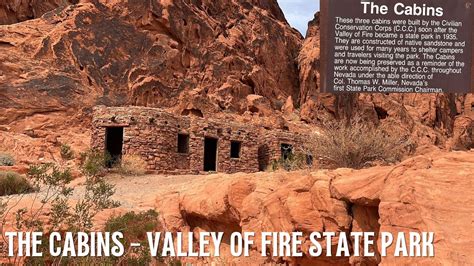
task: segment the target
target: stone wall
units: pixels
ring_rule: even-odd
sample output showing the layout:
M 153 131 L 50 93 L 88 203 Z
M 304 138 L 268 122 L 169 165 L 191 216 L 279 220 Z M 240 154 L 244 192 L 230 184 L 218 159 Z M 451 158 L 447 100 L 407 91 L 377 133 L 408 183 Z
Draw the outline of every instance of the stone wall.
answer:
M 191 152 L 192 160 L 191 169 L 202 169 L 204 163 L 203 159 L 204 143 L 204 138 L 209 137 L 218 139 L 218 160 L 217 171 L 229 173 L 242 172 L 258 172 L 258 162 L 257 158 L 258 148 L 257 137 L 254 130 L 250 127 L 231 123 L 225 123 L 225 124 L 198 118 L 194 118 L 190 129 L 191 139 L 194 145 L 191 150 L 196 152 Z M 236 141 L 241 142 L 241 147 L 240 158 L 231 158 L 230 150 L 231 148 L 231 141 Z
M 172 115 L 159 109 L 138 107 L 116 107 L 110 108 L 99 106 L 94 109 L 92 137 L 92 148 L 100 150 L 104 150 L 106 146 L 106 131 L 108 127 L 124 127 L 123 155 L 131 154 L 138 155 L 146 161 L 149 170 L 166 174 L 195 174 L 202 173 L 204 169 L 204 138 L 209 137 L 218 139 L 217 166 L 217 171 L 226 173 L 245 172 L 258 172 L 258 142 L 255 128 L 233 123 L 226 123 L 195 117 L 185 117 Z M 189 135 L 189 144 L 188 153 L 184 154 L 178 153 L 178 134 L 184 134 Z M 230 158 L 231 141 L 237 141 L 241 143 L 240 158 Z
M 262 172 L 267 169 L 273 161 L 278 161 L 283 157 L 282 148 L 282 144 L 291 145 L 293 154 L 301 154 L 305 156 L 310 154 L 310 153 L 305 144 L 305 136 L 286 131 L 267 131 L 263 136 L 259 150 L 258 154 L 259 160 L 259 168 Z
M 466 114 L 470 116 L 470 117 L 474 119 L 474 94 L 467 94 L 465 104 L 462 108 Z

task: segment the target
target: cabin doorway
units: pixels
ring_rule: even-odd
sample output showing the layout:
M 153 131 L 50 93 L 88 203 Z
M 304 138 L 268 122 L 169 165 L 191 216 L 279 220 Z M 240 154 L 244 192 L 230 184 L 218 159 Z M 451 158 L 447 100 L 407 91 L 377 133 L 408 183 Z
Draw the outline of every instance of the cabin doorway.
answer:
M 284 160 L 288 160 L 292 158 L 293 154 L 293 146 L 289 144 L 281 144 L 281 151 L 282 159 Z
M 122 156 L 123 142 L 124 128 L 122 127 L 110 127 L 106 129 L 106 151 L 110 157 L 107 163 L 107 167 L 111 168 L 115 166 L 119 163 L 120 163 Z
M 218 144 L 218 140 L 219 139 L 206 137 L 204 143 L 204 171 L 209 172 L 216 172 L 217 170 L 217 158 Z

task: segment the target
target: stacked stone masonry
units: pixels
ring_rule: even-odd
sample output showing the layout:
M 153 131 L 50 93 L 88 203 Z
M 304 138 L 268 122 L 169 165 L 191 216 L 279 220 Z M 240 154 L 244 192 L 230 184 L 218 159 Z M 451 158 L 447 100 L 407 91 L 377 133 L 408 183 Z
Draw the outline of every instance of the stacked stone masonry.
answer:
M 282 157 L 282 145 L 289 145 L 295 150 L 302 150 L 303 144 L 303 137 L 294 133 L 276 130 L 267 130 L 252 126 L 230 122 L 224 122 L 192 116 L 177 116 L 156 108 L 134 107 L 111 107 L 99 106 L 94 109 L 92 128 L 92 149 L 108 151 L 108 133 L 110 128 L 123 128 L 122 142 L 115 145 L 122 145 L 120 156 L 131 155 L 139 155 L 147 164 L 148 170 L 158 173 L 167 174 L 198 174 L 207 173 L 205 165 L 214 159 L 211 151 L 211 159 L 206 159 L 205 150 L 206 140 L 217 142 L 215 153 L 215 167 L 212 171 L 227 173 L 245 172 L 249 173 L 265 170 L 271 162 Z M 178 140 L 178 135 L 182 135 L 182 144 Z M 180 149 L 179 145 L 186 145 Z

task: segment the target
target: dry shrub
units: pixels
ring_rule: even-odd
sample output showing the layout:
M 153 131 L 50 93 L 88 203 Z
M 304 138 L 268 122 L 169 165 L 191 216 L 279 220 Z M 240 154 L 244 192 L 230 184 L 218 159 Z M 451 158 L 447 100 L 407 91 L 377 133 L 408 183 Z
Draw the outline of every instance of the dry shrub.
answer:
M 0 166 L 14 166 L 15 162 L 14 158 L 9 154 L 4 153 L 0 153 Z
M 60 149 L 60 153 L 62 158 L 67 161 L 74 159 L 74 153 L 72 149 L 69 145 L 65 144 L 62 144 Z
M 25 177 L 19 175 L 19 174 L 11 172 L 0 172 L 0 196 L 4 196 L 34 192 L 35 190 Z
M 273 160 L 267 169 L 267 172 L 271 172 L 281 170 L 289 171 L 310 170 L 314 167 L 312 159 L 311 153 L 306 153 L 302 151 L 300 152 L 292 153 L 285 159 L 281 158 L 278 160 Z
M 119 172 L 124 175 L 128 175 L 135 176 L 143 175 L 146 173 L 147 169 L 147 164 L 140 156 L 136 155 L 124 155 L 122 159 L 121 158 L 121 163 L 119 168 Z
M 320 133 L 313 136 L 312 143 L 314 153 L 317 157 L 320 166 L 327 168 L 347 168 L 360 169 L 372 166 L 378 164 L 389 164 L 399 162 L 404 156 L 410 152 L 412 145 L 407 136 L 402 135 L 398 129 L 390 128 L 386 126 L 391 124 L 389 123 L 379 126 L 357 117 L 350 120 L 332 121 L 326 121 L 324 127 Z

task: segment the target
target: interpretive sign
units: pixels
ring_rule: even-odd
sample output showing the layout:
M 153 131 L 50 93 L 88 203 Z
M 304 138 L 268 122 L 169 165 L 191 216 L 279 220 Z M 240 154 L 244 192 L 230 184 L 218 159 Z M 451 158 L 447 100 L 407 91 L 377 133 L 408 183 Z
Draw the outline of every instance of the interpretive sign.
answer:
M 474 26 L 472 0 L 321 0 L 321 86 L 323 92 L 425 93 L 466 93 L 473 92 L 474 71 L 472 67 Z

